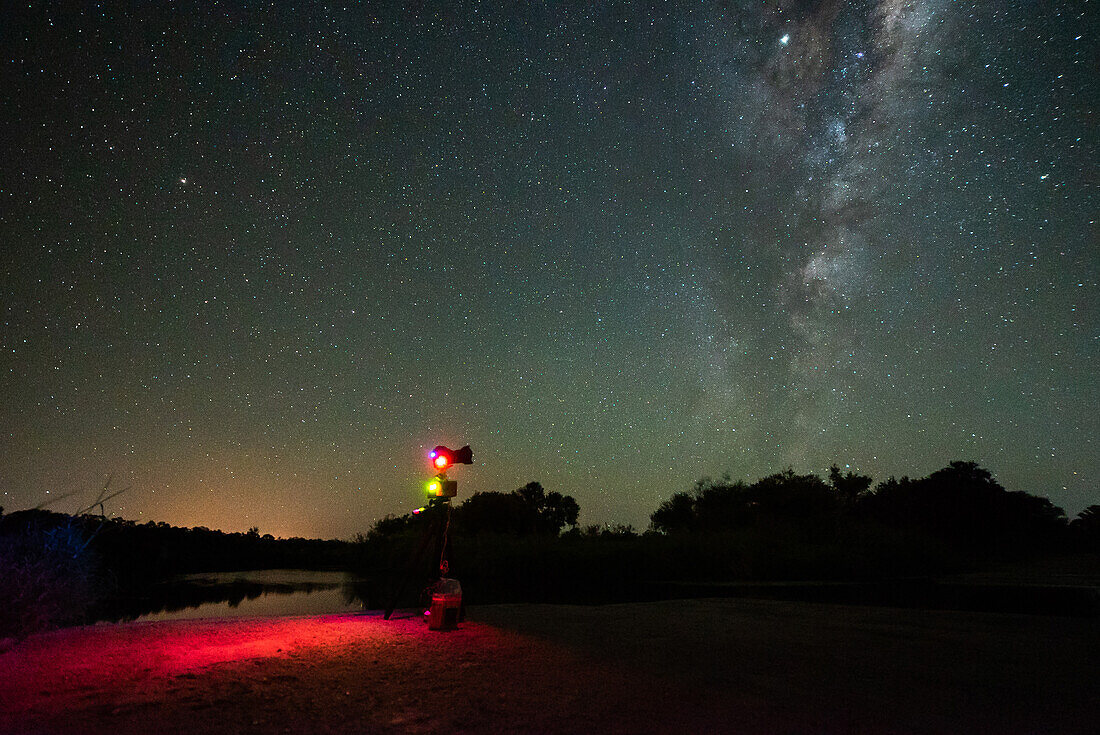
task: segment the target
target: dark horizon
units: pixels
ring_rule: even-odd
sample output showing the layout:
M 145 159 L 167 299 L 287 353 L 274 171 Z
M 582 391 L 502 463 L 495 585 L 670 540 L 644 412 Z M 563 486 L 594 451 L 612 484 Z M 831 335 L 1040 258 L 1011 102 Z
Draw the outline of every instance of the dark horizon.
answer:
M 747 487 L 792 476 L 819 479 L 843 497 L 843 485 L 853 483 L 862 488 L 861 496 L 868 497 L 890 489 L 896 482 L 924 482 L 929 478 L 911 478 L 907 475 L 898 476 L 892 475 L 887 480 L 877 480 L 834 464 L 830 472 L 820 473 L 813 472 L 793 476 L 790 468 L 753 479 L 739 479 L 724 475 L 717 478 L 700 478 L 693 485 L 669 494 L 646 516 L 646 525 L 638 526 L 630 524 L 582 524 L 578 522 L 562 529 L 603 529 L 615 534 L 626 533 L 640 534 L 653 529 L 663 533 L 660 522 L 654 529 L 653 518 L 677 496 L 695 496 L 710 487 Z M 119 501 L 113 500 L 128 491 L 112 490 L 109 483 L 100 488 L 96 503 L 72 512 L 59 511 L 49 502 L 30 508 L 0 508 L 0 517 L 29 512 L 42 512 L 75 517 L 104 518 L 108 520 L 139 525 L 148 524 L 167 524 L 173 528 L 185 530 L 212 530 L 219 534 L 270 537 L 276 540 L 354 541 L 356 537 L 378 529 L 378 520 L 411 518 L 424 508 L 401 508 L 377 518 L 370 526 L 357 530 L 351 536 L 335 537 L 278 536 L 255 526 L 244 529 L 221 528 L 205 526 L 181 526 L 153 518 L 130 518 L 108 512 L 107 507 Z M 936 471 L 940 475 L 956 468 L 971 468 L 983 474 L 989 471 L 974 462 L 953 461 Z M 1004 487 L 991 474 L 988 479 L 992 484 L 1011 495 L 1023 493 L 1044 501 L 1050 498 Z M 1064 522 L 1066 526 L 1082 515 L 1066 512 L 1065 508 L 1052 504 L 1049 508 L 1053 512 L 1064 512 Z M 460 508 L 469 497 L 453 497 L 453 506 Z M 493 495 L 510 493 L 508 491 L 479 491 Z M 1097 503 L 1082 509 L 1082 513 L 1100 507 Z M 838 473 L 836 479 L 830 479 L 833 469 Z M 420 500 L 426 503 L 431 498 L 428 494 Z M 106 503 L 98 503 L 99 498 L 106 498 Z M 518 493 L 525 489 L 516 489 L 509 494 Z M 541 483 L 532 481 L 541 491 Z

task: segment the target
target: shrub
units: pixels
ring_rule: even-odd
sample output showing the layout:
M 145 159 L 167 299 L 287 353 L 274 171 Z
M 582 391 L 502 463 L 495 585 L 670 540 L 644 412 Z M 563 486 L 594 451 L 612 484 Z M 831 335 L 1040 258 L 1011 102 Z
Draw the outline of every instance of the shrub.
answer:
M 74 523 L 51 525 L 35 523 L 10 529 L 0 537 L 0 637 L 22 638 L 35 632 L 62 625 L 83 621 L 86 612 L 95 599 L 94 568 L 85 533 Z

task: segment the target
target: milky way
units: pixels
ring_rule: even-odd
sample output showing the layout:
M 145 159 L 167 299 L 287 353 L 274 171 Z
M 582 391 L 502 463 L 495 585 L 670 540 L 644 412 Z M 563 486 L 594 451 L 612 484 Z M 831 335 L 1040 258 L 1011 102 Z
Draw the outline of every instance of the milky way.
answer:
M 741 183 L 765 193 L 745 208 L 749 216 L 727 228 L 734 231 L 729 247 L 739 254 L 772 252 L 781 268 L 759 280 L 745 280 L 736 269 L 722 276 L 724 290 L 750 289 L 722 318 L 733 335 L 726 354 L 737 366 L 739 381 L 727 374 L 720 381 L 756 384 L 756 394 L 769 396 L 742 420 L 750 425 L 758 410 L 772 417 L 756 444 L 769 448 L 768 456 L 786 463 L 799 463 L 820 432 L 843 417 L 842 403 L 850 397 L 854 352 L 863 337 L 874 338 L 873 327 L 851 312 L 853 301 L 866 298 L 879 287 L 875 280 L 892 235 L 886 220 L 892 183 L 896 196 L 898 178 L 909 184 L 921 161 L 935 154 L 921 137 L 930 115 L 921 99 L 928 85 L 941 86 L 934 61 L 945 41 L 943 3 L 872 3 L 824 2 L 801 11 L 789 3 L 761 16 L 723 16 L 710 20 L 703 41 L 715 48 L 715 75 L 720 78 L 731 141 L 755 156 L 742 164 Z M 751 330 L 742 329 L 744 300 L 759 299 L 771 311 Z M 775 223 L 759 232 L 750 219 Z
M 107 480 L 124 492 L 109 511 L 127 518 L 286 534 L 351 536 L 382 516 L 418 506 L 427 447 L 471 443 L 476 464 L 462 470 L 459 493 L 514 489 L 533 479 L 579 500 L 583 521 L 644 525 L 659 502 L 707 474 L 755 478 L 787 467 L 823 473 L 834 462 L 875 476 L 921 476 L 959 458 L 981 462 L 1008 488 L 1046 495 L 1072 513 L 1097 500 L 1097 241 L 1095 189 L 1097 78 L 1091 4 L 799 1 L 722 3 L 309 5 L 29 6 L 10 13 L 2 43 L 5 164 L 0 170 L 0 284 L 3 301 L 0 502 L 8 510 L 49 502 L 68 511 Z

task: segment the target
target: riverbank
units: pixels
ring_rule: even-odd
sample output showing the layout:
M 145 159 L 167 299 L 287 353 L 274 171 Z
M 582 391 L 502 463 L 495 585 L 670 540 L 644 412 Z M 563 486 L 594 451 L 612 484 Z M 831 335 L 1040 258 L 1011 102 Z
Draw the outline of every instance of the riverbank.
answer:
M 1094 619 L 913 610 L 738 599 L 701 599 L 600 606 L 502 605 L 474 607 L 458 632 L 434 633 L 411 611 L 388 622 L 371 613 L 279 618 L 188 620 L 91 626 L 36 635 L 0 656 L 0 733 L 250 732 L 254 733 L 487 732 L 611 732 L 728 731 L 745 733 L 814 732 L 1033 732 L 1086 733 L 1100 720 L 1100 685 L 1094 676 L 1100 645 Z

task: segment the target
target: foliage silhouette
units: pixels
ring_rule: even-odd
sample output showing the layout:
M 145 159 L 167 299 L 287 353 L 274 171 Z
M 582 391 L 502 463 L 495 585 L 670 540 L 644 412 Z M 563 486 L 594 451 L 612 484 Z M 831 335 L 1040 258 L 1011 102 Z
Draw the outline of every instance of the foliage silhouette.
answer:
M 670 498 L 662 503 L 651 516 L 651 527 L 660 532 L 667 533 L 681 531 L 694 530 L 696 526 L 695 521 L 695 500 L 689 493 L 680 491 L 676 493 Z
M 847 507 L 853 507 L 869 494 L 873 480 L 870 476 L 862 475 L 850 472 L 842 474 L 838 466 L 834 464 L 829 468 L 829 483 L 840 502 Z
M 871 477 L 830 466 L 827 480 L 788 469 L 753 481 L 702 478 L 689 492 L 676 492 L 652 513 L 650 531 L 640 535 L 628 528 L 575 528 L 575 505 L 564 503 L 568 512 L 557 516 L 558 499 L 534 482 L 512 493 L 479 493 L 454 509 L 453 573 L 462 578 L 469 594 L 487 601 L 530 599 L 584 602 L 645 598 L 661 585 L 769 580 L 890 580 L 965 570 L 984 563 L 1022 558 L 1067 549 L 1067 523 L 1061 510 L 1043 498 L 1004 490 L 987 470 L 972 462 L 954 462 L 923 479 L 890 479 L 873 488 Z M 373 546 L 362 551 L 365 561 L 356 568 L 369 575 L 401 559 L 413 545 L 415 520 L 384 518 L 372 531 Z M 1077 522 L 1082 538 L 1098 515 L 1094 510 Z M 561 536 L 558 531 L 567 524 L 574 528 Z
M 954 461 L 949 466 L 918 480 L 891 478 L 876 487 L 874 493 L 864 499 L 860 506 L 869 516 L 894 527 L 911 529 L 941 540 L 960 550 L 981 556 L 1016 555 L 1054 546 L 1064 538 L 1066 526 L 1065 513 L 1047 499 L 1020 492 L 1007 492 L 989 473 L 974 462 Z
M 46 524 L 31 522 L 0 535 L 0 621 L 0 638 L 9 637 L 21 638 L 43 629 L 83 621 L 85 612 L 96 599 L 96 580 L 98 569 L 93 555 L 87 552 L 88 535 L 78 524 L 68 523 Z
M 1089 505 L 1069 525 L 1072 542 L 1076 549 L 1087 552 L 1100 553 L 1100 505 Z
M 278 539 L 252 528 L 249 533 L 227 533 L 204 528 L 180 528 L 161 522 L 137 523 L 133 521 L 85 515 L 70 515 L 34 508 L 0 516 L 0 598 L 10 603 L 0 607 L 0 635 L 21 635 L 34 630 L 83 620 L 91 607 L 109 598 L 116 600 L 144 596 L 150 586 L 184 573 L 282 568 L 346 569 L 353 546 L 349 542 L 298 538 Z
M 850 537 L 848 543 L 858 544 L 860 535 L 874 534 L 875 526 L 909 534 L 909 538 L 924 537 L 927 549 L 942 543 L 947 553 L 962 553 L 972 557 L 1009 558 L 1042 550 L 1054 550 L 1066 541 L 1066 521 L 1063 511 L 1046 499 L 1021 492 L 1006 492 L 988 471 L 973 462 L 956 461 L 920 480 L 890 478 L 871 490 L 872 478 L 855 473 L 843 473 L 836 464 L 830 468 L 828 484 L 814 474 L 799 475 L 790 470 L 764 477 L 750 485 L 724 477 L 717 482 L 706 478 L 696 483 L 692 493 L 677 492 L 651 515 L 651 529 L 666 534 L 713 532 L 763 527 L 805 541 L 828 542 L 842 532 Z
M 514 491 L 477 493 L 452 509 L 450 533 L 459 539 L 452 550 L 454 573 L 462 579 L 469 602 L 536 600 L 567 602 L 604 602 L 674 596 L 688 584 L 742 583 L 769 580 L 838 580 L 865 582 L 923 576 L 1064 551 L 1100 552 L 1100 506 L 1087 507 L 1071 524 L 1049 499 L 1004 489 L 987 470 L 972 462 L 956 461 L 922 479 L 891 478 L 872 487 L 872 478 L 830 466 L 827 479 L 789 469 L 753 481 L 702 478 L 688 492 L 675 492 L 650 515 L 650 530 L 641 535 L 629 527 L 577 527 L 580 508 L 574 499 L 531 482 Z M 404 568 L 422 532 L 426 518 L 410 515 L 382 517 L 357 543 L 300 539 L 276 539 L 254 527 L 243 534 L 36 510 L 0 515 L 0 598 L 0 635 L 21 635 L 41 627 L 78 621 L 98 594 L 108 590 L 117 599 L 138 595 L 149 586 L 182 573 L 289 567 L 316 569 L 349 568 L 365 576 L 363 599 L 378 601 L 378 582 L 390 571 Z
M 563 528 L 575 528 L 580 508 L 574 498 L 555 492 L 547 493 L 538 482 L 530 482 L 511 493 L 493 492 L 476 493 L 451 509 L 449 533 L 462 538 L 461 543 L 451 548 L 451 561 L 456 569 L 463 569 L 468 581 L 472 569 L 468 564 L 472 557 L 478 569 L 494 568 L 489 555 L 480 553 L 489 547 L 496 548 L 503 554 L 515 553 L 514 562 L 527 556 L 520 549 L 542 548 L 546 540 L 557 540 Z M 361 541 L 353 568 L 363 579 L 358 589 L 358 595 L 373 607 L 386 607 L 394 590 L 403 589 L 412 593 L 396 603 L 405 606 L 417 604 L 417 589 L 438 576 L 438 559 L 422 554 L 418 568 L 412 569 L 409 565 L 431 520 L 428 513 L 388 516 L 378 521 Z M 412 578 L 415 584 L 404 584 L 403 578 Z
M 454 521 L 458 530 L 468 534 L 480 534 L 484 533 L 525 535 L 536 534 L 557 536 L 565 527 L 576 526 L 580 508 L 574 498 L 555 492 L 546 493 L 539 482 L 530 482 L 511 493 L 489 492 L 476 493 L 454 509 Z
M 798 475 L 789 469 L 761 479 L 750 485 L 741 481 L 731 482 L 728 476 L 716 482 L 706 477 L 696 483 L 692 494 L 678 493 L 659 507 L 651 516 L 651 526 L 654 530 L 667 533 L 729 530 L 750 527 L 765 520 L 811 521 L 818 520 L 834 511 L 840 505 L 836 491 L 814 474 Z

